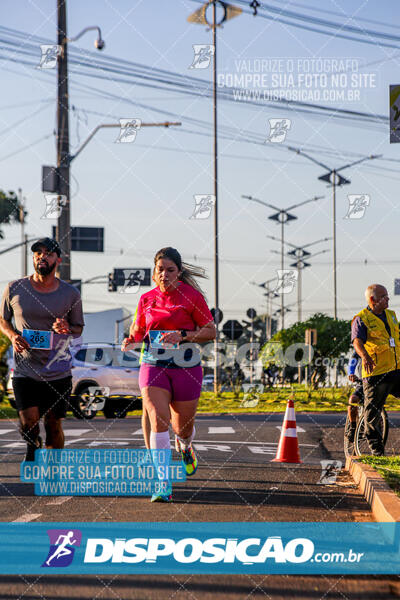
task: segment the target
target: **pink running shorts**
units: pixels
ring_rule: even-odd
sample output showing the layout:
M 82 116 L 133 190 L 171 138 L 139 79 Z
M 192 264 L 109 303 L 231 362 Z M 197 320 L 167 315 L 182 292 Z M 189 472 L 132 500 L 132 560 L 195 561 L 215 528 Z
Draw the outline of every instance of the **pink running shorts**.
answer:
M 187 401 L 196 399 L 200 397 L 201 391 L 203 374 L 201 365 L 187 368 L 170 368 L 160 367 L 144 363 L 140 365 L 139 378 L 139 385 L 141 390 L 146 387 L 153 386 L 168 390 L 171 394 L 171 402 Z

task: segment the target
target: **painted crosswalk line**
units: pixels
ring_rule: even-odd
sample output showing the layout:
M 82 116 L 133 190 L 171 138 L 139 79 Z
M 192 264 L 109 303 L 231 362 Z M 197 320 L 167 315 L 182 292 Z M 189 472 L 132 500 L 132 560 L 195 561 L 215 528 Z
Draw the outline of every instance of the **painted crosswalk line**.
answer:
M 208 434 L 234 434 L 235 432 L 234 428 L 229 426 L 221 427 L 223 426 L 219 427 L 209 427 L 208 430 Z
M 64 433 L 66 436 L 67 437 L 77 437 L 83 435 L 88 432 L 93 431 L 90 429 L 64 429 Z
M 18 523 L 26 523 L 35 520 L 41 516 L 41 513 L 27 513 L 18 518 L 11 522 Z

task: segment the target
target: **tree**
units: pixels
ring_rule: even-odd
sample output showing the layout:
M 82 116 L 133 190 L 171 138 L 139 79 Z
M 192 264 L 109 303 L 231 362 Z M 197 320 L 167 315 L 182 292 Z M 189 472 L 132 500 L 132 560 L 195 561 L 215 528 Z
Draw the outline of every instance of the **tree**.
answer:
M 16 193 L 12 191 L 6 193 L 1 190 L 0 191 L 0 239 L 4 239 L 4 233 L 1 228 L 1 225 L 5 224 L 8 225 L 21 222 L 21 218 L 25 219 L 27 212 L 23 210 L 22 206 L 19 202 Z M 23 217 L 21 216 L 23 211 Z
M 282 330 L 275 334 L 263 348 L 261 352 L 261 359 L 265 367 L 275 364 L 282 368 L 289 366 L 294 368 L 297 362 L 302 360 L 304 353 L 300 347 L 296 352 L 295 344 L 305 344 L 305 329 L 317 329 L 317 344 L 313 346 L 314 355 L 311 364 L 313 385 L 316 387 L 325 381 L 327 373 L 327 366 L 331 361 L 344 358 L 350 348 L 351 341 L 350 337 L 351 325 L 349 320 L 337 320 L 322 313 L 317 313 L 305 321 L 296 323 L 290 327 Z

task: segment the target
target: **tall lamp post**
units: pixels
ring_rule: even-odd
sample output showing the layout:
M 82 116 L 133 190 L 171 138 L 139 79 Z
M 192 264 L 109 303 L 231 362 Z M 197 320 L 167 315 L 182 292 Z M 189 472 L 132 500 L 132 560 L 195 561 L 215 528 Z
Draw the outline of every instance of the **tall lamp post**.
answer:
M 292 248 L 287 254 L 296 258 L 298 261 L 289 265 L 298 269 L 298 274 L 297 288 L 298 296 L 298 321 L 302 321 L 302 269 L 312 265 L 304 261 L 312 258 L 318 254 L 327 252 L 327 250 L 311 255 L 312 254 L 305 249 L 313 245 L 332 239 L 327 237 L 301 246 L 297 246 L 286 241 L 284 243 Z M 270 239 L 281 242 L 280 239 L 273 236 L 266 236 Z M 271 252 L 278 253 L 276 250 Z
M 271 290 L 270 285 L 272 282 L 276 281 L 276 277 L 271 279 L 264 282 L 260 284 L 254 283 L 256 282 L 251 282 L 252 284 L 265 289 L 266 291 L 263 295 L 267 297 L 267 306 L 266 329 L 266 338 L 267 340 L 271 338 L 272 326 L 271 316 L 272 308 L 272 299 L 280 296 L 275 291 Z
M 214 194 L 215 198 L 214 209 L 214 283 L 215 309 L 217 315 L 219 308 L 219 249 L 218 226 L 218 142 L 217 115 L 217 28 L 222 26 L 224 22 L 242 13 L 242 9 L 219 0 L 209 0 L 187 18 L 189 22 L 207 26 L 213 33 L 213 44 L 214 48 L 213 65 L 213 110 L 214 132 Z M 218 355 L 219 329 L 217 325 L 215 344 L 215 353 L 216 359 L 214 365 L 214 392 L 217 392 L 219 374 L 218 361 Z M 222 10 L 222 18 L 217 23 L 217 4 Z M 212 6 L 212 22 L 207 19 L 207 9 Z
M 302 272 L 304 268 L 311 266 L 312 265 L 301 258 L 297 258 L 296 262 L 291 264 L 290 266 L 297 268 L 298 272 L 298 321 L 301 322 L 302 318 Z M 323 254 L 330 251 L 327 249 L 325 249 L 307 256 L 307 260 L 311 259 L 318 255 Z
M 291 221 L 297 219 L 297 217 L 288 211 L 299 207 L 311 202 L 317 201 L 325 197 L 323 196 L 316 196 L 312 198 L 290 206 L 285 209 L 282 209 L 251 196 L 242 195 L 242 198 L 253 201 L 273 209 L 277 211 L 277 212 L 268 217 L 268 218 L 281 224 L 281 271 L 284 271 L 284 225 Z M 285 314 L 284 305 L 284 295 L 282 292 L 281 297 L 281 329 L 284 329 L 284 318 Z
M 334 299 L 334 318 L 337 319 L 337 266 L 336 243 L 336 186 L 340 187 L 351 183 L 351 181 L 340 175 L 339 172 L 366 161 L 378 158 L 383 155 L 372 155 L 364 157 L 358 160 L 344 165 L 338 168 L 334 168 L 332 169 L 323 163 L 305 153 L 299 149 L 292 147 L 288 147 L 289 150 L 306 158 L 327 170 L 327 172 L 317 178 L 320 180 L 326 182 L 332 187 L 333 195 L 332 194 L 333 202 L 333 277 Z

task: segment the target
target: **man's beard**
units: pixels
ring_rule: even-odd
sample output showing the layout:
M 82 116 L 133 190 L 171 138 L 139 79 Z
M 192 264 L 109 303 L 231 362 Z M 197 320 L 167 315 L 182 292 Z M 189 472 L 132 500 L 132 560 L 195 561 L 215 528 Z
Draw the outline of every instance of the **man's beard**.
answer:
M 55 269 L 56 265 L 56 263 L 55 263 L 51 266 L 48 264 L 45 265 L 47 266 L 39 266 L 39 264 L 36 264 L 34 267 L 36 272 L 41 275 L 43 276 L 47 276 L 48 275 Z

